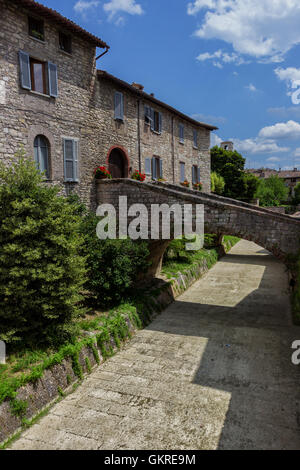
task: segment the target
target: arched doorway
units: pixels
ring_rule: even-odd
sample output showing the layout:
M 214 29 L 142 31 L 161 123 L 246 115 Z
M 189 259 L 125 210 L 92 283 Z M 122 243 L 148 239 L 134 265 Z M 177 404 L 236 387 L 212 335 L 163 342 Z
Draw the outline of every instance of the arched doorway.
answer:
M 127 178 L 128 176 L 128 160 L 125 153 L 122 149 L 116 147 L 111 150 L 109 154 L 108 161 L 108 167 L 111 174 L 113 178 Z

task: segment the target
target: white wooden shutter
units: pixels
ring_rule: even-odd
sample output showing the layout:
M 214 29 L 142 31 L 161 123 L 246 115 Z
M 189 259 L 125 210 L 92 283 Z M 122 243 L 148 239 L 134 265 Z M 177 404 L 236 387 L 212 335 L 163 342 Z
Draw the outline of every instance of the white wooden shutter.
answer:
M 19 51 L 20 74 L 20 79 L 22 88 L 29 90 L 31 90 L 31 82 L 30 63 L 30 59 L 29 54 L 26 53 L 22 51 Z
M 145 173 L 147 176 L 151 176 L 152 172 L 151 171 L 151 158 L 146 158 L 145 161 Z
M 124 101 L 123 94 L 120 92 L 115 92 L 115 119 L 124 121 Z
M 58 84 L 57 67 L 56 65 L 50 62 L 48 62 L 48 75 L 49 91 L 49 95 L 56 98 L 58 95 Z

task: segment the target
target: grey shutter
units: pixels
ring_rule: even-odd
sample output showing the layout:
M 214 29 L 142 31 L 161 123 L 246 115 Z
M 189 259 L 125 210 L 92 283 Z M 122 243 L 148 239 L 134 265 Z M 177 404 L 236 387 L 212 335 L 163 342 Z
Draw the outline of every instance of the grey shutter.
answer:
M 150 107 L 145 105 L 144 109 L 145 119 L 146 122 L 150 122 L 151 116 L 151 112 Z
M 155 179 L 157 178 L 156 171 L 156 160 L 154 156 L 152 159 L 152 178 Z
M 119 92 L 116 92 L 115 95 L 115 119 L 124 121 L 123 120 L 124 118 L 124 107 L 123 94 Z
M 65 181 L 73 181 L 78 182 L 78 141 L 71 139 L 64 139 L 64 161 L 65 177 Z
M 161 158 L 159 161 L 160 169 L 160 173 L 159 178 L 162 178 L 163 176 L 163 162 Z
M 159 113 L 159 128 L 158 130 L 160 134 L 162 131 L 162 115 L 163 114 Z
M 145 161 L 145 173 L 147 176 L 151 176 L 152 172 L 151 171 L 151 158 L 146 158 Z
M 184 182 L 185 180 L 185 165 L 184 163 L 180 163 L 180 182 Z
M 198 167 L 194 166 L 192 168 L 192 180 L 193 184 L 196 184 L 197 182 L 197 168 Z
M 194 147 L 197 148 L 198 146 L 198 137 L 197 132 L 198 131 L 194 130 Z
M 179 132 L 180 142 L 184 142 L 184 128 L 183 124 L 180 124 L 179 127 Z
M 58 83 L 57 70 L 57 66 L 54 64 L 50 62 L 48 62 L 48 75 L 49 91 L 49 95 L 56 98 L 58 95 Z
M 31 90 L 31 83 L 30 64 L 30 58 L 28 54 L 22 51 L 19 51 L 20 74 L 21 85 L 23 89 Z
M 150 112 L 151 124 L 151 130 L 154 131 L 155 121 L 155 114 L 154 109 L 150 108 Z
M 197 171 L 197 177 L 198 181 L 196 182 L 200 183 L 201 182 L 200 177 L 200 169 L 198 166 Z

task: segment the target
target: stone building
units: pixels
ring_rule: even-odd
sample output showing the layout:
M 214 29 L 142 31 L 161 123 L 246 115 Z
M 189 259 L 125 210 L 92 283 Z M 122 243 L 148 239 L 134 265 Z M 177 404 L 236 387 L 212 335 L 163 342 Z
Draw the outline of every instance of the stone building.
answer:
M 14 160 L 16 153 L 23 146 L 27 154 L 34 158 L 39 169 L 45 172 L 45 180 L 50 184 L 60 184 L 63 195 L 76 191 L 88 205 L 95 206 L 95 184 L 92 172 L 97 165 L 107 164 L 114 177 L 129 177 L 134 170 L 145 172 L 148 178 L 163 178 L 174 183 L 179 183 L 186 179 L 191 183 L 201 181 L 205 192 L 210 192 L 210 133 L 215 127 L 194 120 L 144 92 L 142 86 L 135 83 L 131 85 L 97 68 L 97 60 L 109 50 L 109 46 L 104 42 L 54 11 L 32 0 L 0 0 L 0 159 L 8 164 Z M 97 48 L 101 48 L 103 53 L 96 57 Z

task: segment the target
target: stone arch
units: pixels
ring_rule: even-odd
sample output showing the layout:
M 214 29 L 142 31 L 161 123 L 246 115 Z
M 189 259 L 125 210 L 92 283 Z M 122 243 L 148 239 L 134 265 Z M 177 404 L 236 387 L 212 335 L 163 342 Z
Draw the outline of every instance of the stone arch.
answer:
M 110 148 L 108 152 L 106 161 L 108 169 L 109 169 L 114 177 L 125 178 L 129 178 L 130 166 L 130 162 L 127 150 L 121 146 L 115 145 Z

